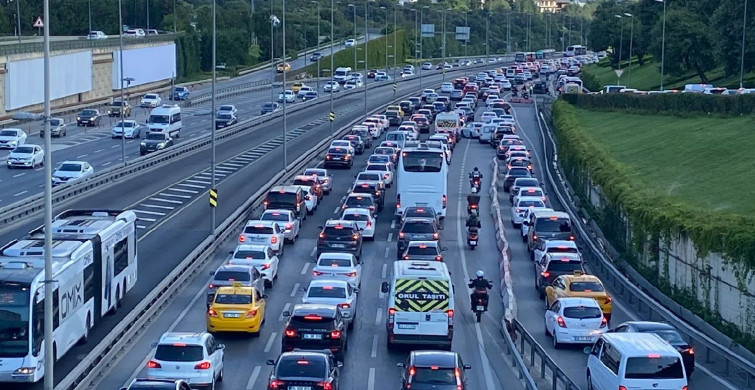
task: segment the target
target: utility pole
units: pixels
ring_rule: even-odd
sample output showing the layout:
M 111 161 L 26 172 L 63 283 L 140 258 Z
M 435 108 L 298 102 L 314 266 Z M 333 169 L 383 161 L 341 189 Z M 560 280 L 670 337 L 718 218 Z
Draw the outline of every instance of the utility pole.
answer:
M 320 5 L 319 1 L 309 1 L 317 5 L 317 44 L 316 42 L 317 47 L 317 51 L 321 58 L 320 45 L 320 37 L 321 33 L 320 28 Z M 318 95 L 320 91 L 321 93 L 320 84 L 321 71 L 320 68 L 320 59 L 318 56 L 317 63 L 317 87 Z
M 354 4 L 348 4 L 349 7 L 352 7 L 353 11 L 354 31 L 353 36 L 356 43 L 357 39 L 357 28 L 356 9 L 356 5 Z M 357 48 L 355 43 L 354 52 L 354 69 L 355 73 L 358 69 L 357 54 Z M 365 83 L 366 81 L 366 74 L 365 76 Z
M 394 35 L 393 48 L 393 59 L 394 57 L 393 65 L 394 83 L 396 83 L 397 61 L 397 33 L 396 35 L 397 27 L 397 9 L 394 5 L 393 35 Z M 396 91 L 394 88 L 394 98 L 395 100 Z M 365 84 L 366 82 L 366 76 L 365 78 Z M 365 86 L 366 89 L 366 83 Z
M 50 33 L 49 0 L 43 0 L 43 49 L 44 107 L 44 128 L 45 142 L 44 151 L 45 155 L 44 174 L 44 200 L 45 204 L 44 219 L 44 265 L 44 359 L 44 390 L 54 390 L 54 363 L 56 358 L 53 343 L 53 290 L 54 286 L 52 260 L 52 159 L 50 125 L 50 108 L 51 104 L 50 79 Z M 34 292 L 29 292 L 30 296 L 34 296 Z
M 745 54 L 746 38 L 746 33 L 747 11 L 747 6 L 748 0 L 745 0 L 744 5 L 743 17 L 742 40 L 741 51 L 740 66 L 740 70 L 739 85 L 740 89 L 743 88 L 744 61 Z M 665 2 L 664 4 L 664 13 L 665 11 Z
M 286 76 L 287 70 L 284 66 L 283 73 L 283 172 L 287 171 L 287 111 Z M 282 0 L 282 51 L 285 64 L 286 52 L 286 0 Z
M 465 61 L 466 61 L 468 57 L 467 50 L 469 38 L 471 37 L 471 34 L 469 34 L 464 42 L 464 53 Z M 468 28 L 468 17 L 469 11 L 465 11 L 465 28 Z M 464 66 L 464 74 L 466 77 L 467 73 L 467 68 L 468 67 Z
M 486 29 L 485 38 L 486 58 L 487 63 L 489 63 L 489 30 L 490 12 L 486 12 Z
M 274 2 L 271 0 L 271 5 L 270 14 L 269 21 L 270 19 L 271 43 L 270 49 L 271 55 L 271 91 L 270 89 L 271 102 L 275 102 L 274 93 L 274 84 L 276 75 L 274 50 L 275 46 L 274 41 L 274 27 L 277 19 L 274 15 Z
M 420 33 L 420 58 L 424 57 L 423 56 L 424 37 L 422 33 Z M 423 11 L 425 8 L 429 8 L 429 6 L 423 6 L 420 10 L 420 29 L 424 25 L 423 20 Z M 420 88 L 422 88 L 423 78 L 423 73 L 422 64 L 420 67 Z
M 442 81 L 445 82 L 445 76 L 446 72 L 445 68 L 446 64 L 446 9 L 444 9 L 442 13 L 442 55 L 443 59 L 442 74 Z
M 364 50 L 365 82 L 366 83 L 367 78 L 366 78 L 368 70 L 368 50 L 369 34 L 367 29 L 368 27 L 367 23 L 368 21 L 368 0 L 365 0 L 365 16 L 364 20 L 365 24 L 365 36 Z M 367 89 L 365 84 L 364 92 L 364 115 L 366 116 L 368 111 L 367 104 Z
M 212 78 L 211 93 L 212 95 L 211 110 L 212 119 L 211 124 L 212 125 L 211 132 L 211 184 L 210 188 L 213 190 L 216 189 L 216 121 L 217 117 L 216 106 L 216 70 L 217 66 L 216 49 L 216 0 L 212 0 Z M 210 234 L 214 237 L 215 235 L 216 221 L 216 207 L 210 207 L 211 219 L 211 225 Z M 271 91 L 272 89 L 272 80 L 271 82 Z
M 333 96 L 334 92 L 332 88 L 334 67 L 334 52 L 333 48 L 334 42 L 334 0 L 331 0 L 331 5 L 330 30 L 330 72 L 331 80 L 329 81 L 331 86 L 330 95 L 330 114 L 333 115 L 334 113 Z M 331 139 L 334 134 L 334 120 L 330 120 L 330 125 Z
M 510 53 L 511 51 L 511 44 L 510 40 L 511 36 L 510 37 L 511 29 L 511 23 L 510 25 L 511 19 L 511 13 L 507 13 L 507 53 Z

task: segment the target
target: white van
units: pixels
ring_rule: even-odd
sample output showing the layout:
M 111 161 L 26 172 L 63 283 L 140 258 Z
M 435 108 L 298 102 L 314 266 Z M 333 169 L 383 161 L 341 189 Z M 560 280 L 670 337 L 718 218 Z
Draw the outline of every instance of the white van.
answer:
M 333 80 L 341 84 L 343 84 L 347 81 L 351 80 L 352 76 L 351 77 L 352 69 L 353 68 L 347 67 L 337 67 L 333 75 Z
M 151 110 L 147 125 L 150 132 L 167 132 L 172 137 L 179 138 L 179 133 L 182 128 L 181 113 L 181 108 L 177 105 L 170 105 L 166 104 Z
M 386 134 L 386 136 L 385 140 L 387 141 L 391 141 L 397 143 L 400 149 L 404 149 L 406 140 L 407 140 L 408 136 L 406 132 L 402 131 L 391 131 Z
M 380 290 L 388 295 L 388 309 L 386 326 L 387 334 L 387 348 L 390 349 L 397 344 L 426 345 L 451 350 L 453 336 L 454 314 L 454 293 L 451 278 L 446 263 L 434 261 L 415 261 L 399 260 L 394 262 L 391 282 L 383 282 Z
M 614 390 L 623 388 L 632 389 L 656 389 L 660 390 L 675 389 L 686 390 L 688 385 L 687 377 L 681 356 L 677 350 L 658 335 L 651 333 L 604 333 L 592 347 L 585 348 L 585 352 L 589 354 L 587 365 L 586 376 L 588 386 L 596 390 Z
M 435 119 L 434 126 L 435 133 L 449 133 L 457 136 L 460 130 L 461 126 L 460 115 L 456 112 L 449 112 L 445 113 L 441 113 L 437 114 Z

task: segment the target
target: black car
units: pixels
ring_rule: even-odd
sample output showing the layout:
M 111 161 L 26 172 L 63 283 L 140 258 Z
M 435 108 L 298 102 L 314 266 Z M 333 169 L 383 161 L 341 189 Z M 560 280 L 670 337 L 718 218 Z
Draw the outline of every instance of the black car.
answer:
M 316 257 L 319 258 L 320 254 L 326 252 L 346 252 L 351 253 L 361 259 L 362 249 L 362 234 L 356 222 L 343 220 L 331 220 L 326 221 L 325 225 L 319 227 L 320 231 L 317 242 Z
M 374 200 L 377 205 L 377 212 L 381 212 L 384 207 L 384 201 L 385 191 L 381 190 L 379 182 L 375 181 L 355 181 L 353 186 L 352 193 L 360 193 L 373 195 L 372 196 Z
M 357 135 L 349 134 L 350 135 L 346 135 L 341 139 L 350 141 L 351 144 L 354 149 L 356 154 L 360 155 L 364 153 L 366 147 L 364 142 L 361 137 Z
M 549 93 L 547 83 L 543 81 L 539 81 L 541 82 L 536 82 L 533 87 L 533 93 L 536 94 L 545 94 Z
M 629 321 L 621 324 L 608 332 L 626 332 L 649 333 L 653 333 L 659 336 L 677 349 L 681 355 L 688 379 L 694 371 L 695 363 L 695 359 L 694 348 L 682 338 L 678 332 L 672 325 L 664 323 L 644 321 Z
M 438 221 L 432 218 L 419 218 L 413 217 L 411 218 L 404 218 L 400 229 L 399 230 L 397 242 L 397 259 L 400 259 L 410 241 L 439 241 L 440 227 Z
M 470 365 L 464 364 L 460 355 L 455 352 L 428 350 L 415 350 L 410 353 L 406 361 L 396 365 L 402 368 L 401 381 L 401 390 L 422 390 L 426 389 L 439 390 L 468 390 L 465 371 L 471 369 Z
M 287 317 L 282 338 L 282 344 L 281 353 L 291 352 L 295 349 L 316 351 L 329 350 L 338 361 L 343 361 L 347 343 L 347 324 L 342 318 L 337 306 L 324 304 L 296 304 L 291 311 L 283 311 L 283 317 Z
M 159 151 L 174 145 L 173 138 L 166 132 L 151 132 L 146 135 L 144 140 L 140 143 L 140 155 L 144 155 L 151 152 Z
M 77 116 L 77 126 L 99 126 L 101 121 L 101 116 L 98 110 L 94 109 L 83 109 Z
M 128 387 L 122 387 L 121 390 L 191 390 L 190 386 L 186 381 L 179 379 L 159 379 L 135 378 Z
M 324 164 L 324 168 L 328 169 L 327 168 L 335 166 L 339 166 L 349 168 L 353 167 L 353 157 L 350 152 L 346 147 L 331 147 L 326 154 Z
M 275 102 L 268 102 L 264 104 L 263 104 L 261 108 L 261 115 L 278 111 L 281 107 L 279 103 Z
M 406 207 L 402 216 L 402 219 L 411 218 L 431 218 L 439 221 L 439 217 L 435 211 L 432 207 L 424 207 L 412 206 L 410 207 Z
M 277 360 L 266 360 L 268 365 L 274 366 L 269 378 L 268 389 L 304 388 L 314 390 L 339 390 L 339 370 L 344 364 L 337 361 L 332 354 L 326 351 L 320 352 L 313 352 L 297 351 L 295 352 L 287 352 L 280 355 Z
M 504 191 L 508 192 L 513 183 L 515 179 L 524 177 L 529 178 L 533 176 L 529 170 L 525 167 L 513 167 L 506 172 L 504 179 Z
M 350 133 L 350 134 L 355 135 L 361 137 L 361 139 L 364 143 L 365 148 L 371 148 L 372 146 L 372 137 L 369 131 L 369 130 L 362 128 L 358 128 L 356 129 L 352 129 Z
M 367 72 L 367 78 L 371 78 L 374 79 L 377 72 L 377 70 L 375 69 L 369 69 Z
M 400 115 L 398 111 L 396 111 L 390 110 L 392 111 L 387 111 L 385 114 L 388 119 L 390 127 L 391 126 L 398 126 L 403 120 L 402 116 Z
M 226 127 L 236 124 L 238 122 L 237 118 L 234 114 L 230 113 L 225 113 L 221 112 L 217 114 L 215 119 L 216 129 L 220 129 Z
M 582 258 L 579 253 L 554 252 L 552 253 L 547 253 L 539 260 L 535 262 L 535 286 L 538 291 L 540 299 L 544 299 L 546 286 L 550 286 L 560 275 L 573 275 L 575 271 L 579 271 L 583 274 L 586 274 Z

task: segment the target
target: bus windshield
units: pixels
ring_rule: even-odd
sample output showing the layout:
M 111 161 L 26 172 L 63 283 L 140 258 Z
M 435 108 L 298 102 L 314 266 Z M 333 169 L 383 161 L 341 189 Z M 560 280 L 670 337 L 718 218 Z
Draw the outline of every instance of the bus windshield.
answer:
M 6 286 L 0 286 L 0 358 L 23 357 L 29 353 L 29 345 L 30 289 L 25 286 Z
M 521 53 L 521 52 L 515 54 L 515 62 L 525 62 L 525 53 Z
M 442 168 L 445 159 L 443 153 L 431 152 L 411 151 L 413 152 L 406 152 L 402 154 L 402 160 L 403 170 L 407 172 L 440 172 Z

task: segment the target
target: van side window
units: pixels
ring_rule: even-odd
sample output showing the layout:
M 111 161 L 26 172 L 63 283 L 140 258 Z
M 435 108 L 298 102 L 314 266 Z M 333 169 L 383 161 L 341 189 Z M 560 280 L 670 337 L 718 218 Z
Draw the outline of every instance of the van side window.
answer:
M 599 356 L 601 350 L 604 344 L 604 343 L 603 339 L 598 339 L 598 340 L 593 346 L 591 350 L 590 354 L 596 356 L 596 357 Z
M 181 114 L 179 113 L 175 113 L 177 114 L 172 115 L 171 120 L 171 124 L 176 123 L 180 121 L 181 121 Z
M 609 344 L 605 344 L 600 359 L 602 364 L 605 366 L 616 375 L 618 375 L 620 361 L 621 357 L 619 353 Z

